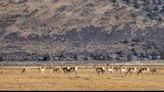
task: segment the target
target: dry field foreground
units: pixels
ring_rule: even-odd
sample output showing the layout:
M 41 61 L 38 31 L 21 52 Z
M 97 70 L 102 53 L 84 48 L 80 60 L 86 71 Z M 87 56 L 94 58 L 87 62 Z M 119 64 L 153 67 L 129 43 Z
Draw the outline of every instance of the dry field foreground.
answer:
M 38 69 L 34 69 L 30 68 L 23 74 L 21 74 L 21 69 L 13 68 L 6 68 L 3 74 L 0 74 L 0 90 L 164 90 L 164 66 L 160 65 L 162 66 L 149 66 L 147 67 L 154 68 L 160 68 L 160 70 L 158 74 L 153 74 L 145 75 L 135 76 L 137 75 L 128 76 L 120 75 L 119 72 L 113 73 L 115 74 L 105 73 L 104 75 L 98 76 L 93 68 L 93 66 L 79 66 L 80 68 L 78 71 L 78 75 L 79 76 L 75 77 L 75 74 L 72 74 L 64 75 L 63 70 L 59 73 L 56 72 L 52 73 L 48 70 L 47 69 L 45 74 L 41 74 Z M 135 66 L 139 68 L 146 66 Z

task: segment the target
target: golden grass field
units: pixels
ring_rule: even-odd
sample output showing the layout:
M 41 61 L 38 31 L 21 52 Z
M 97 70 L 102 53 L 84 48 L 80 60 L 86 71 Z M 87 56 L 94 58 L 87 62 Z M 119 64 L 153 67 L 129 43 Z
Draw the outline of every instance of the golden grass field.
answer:
M 45 73 L 40 73 L 38 69 L 36 69 L 28 68 L 26 72 L 23 74 L 21 73 L 21 69 L 12 68 L 14 69 L 9 68 L 3 69 L 4 73 L 0 75 L 0 90 L 164 90 L 164 66 L 160 65 L 162 66 L 149 66 L 147 67 L 154 68 L 160 68 L 160 70 L 158 74 L 149 74 L 149 76 L 144 74 L 138 76 L 134 75 L 130 76 L 126 76 L 122 75 L 118 72 L 112 73 L 114 74 L 108 73 L 106 72 L 104 75 L 98 76 L 93 66 L 79 66 L 77 77 L 75 77 L 75 74 L 70 74 L 64 75 L 63 70 L 59 73 L 55 72 L 54 73 L 50 72 L 51 71 L 47 69 Z M 146 66 L 135 66 L 138 68 L 144 67 Z M 129 67 L 131 66 L 126 66 Z

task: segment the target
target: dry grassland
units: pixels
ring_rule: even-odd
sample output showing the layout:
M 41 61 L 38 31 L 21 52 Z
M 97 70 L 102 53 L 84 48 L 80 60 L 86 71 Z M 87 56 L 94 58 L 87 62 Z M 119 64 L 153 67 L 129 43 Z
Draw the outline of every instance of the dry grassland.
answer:
M 93 66 L 86 66 L 88 67 L 83 67 L 79 68 L 77 77 L 75 77 L 75 74 L 70 74 L 64 75 L 63 71 L 59 72 L 53 72 L 55 73 L 49 72 L 51 71 L 47 69 L 45 73 L 41 74 L 38 69 L 34 69 L 30 68 L 23 74 L 21 74 L 21 69 L 3 69 L 4 73 L 0 75 L 0 90 L 164 90 L 164 66 L 149 66 L 147 67 L 154 68 L 160 68 L 160 70 L 158 74 L 149 74 L 149 76 L 144 74 L 137 76 L 135 75 L 129 76 L 120 75 L 118 71 L 112 74 L 108 73 L 107 72 L 103 75 L 98 76 Z M 146 66 L 135 66 L 139 68 Z

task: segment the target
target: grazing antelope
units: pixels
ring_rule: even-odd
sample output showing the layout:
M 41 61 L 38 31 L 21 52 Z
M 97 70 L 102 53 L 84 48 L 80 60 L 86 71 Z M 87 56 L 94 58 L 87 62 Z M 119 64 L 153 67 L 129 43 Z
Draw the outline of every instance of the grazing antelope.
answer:
M 137 68 L 135 67 L 130 67 L 132 68 L 128 68 L 125 74 L 126 76 L 129 72 L 131 74 L 129 75 L 134 74 L 137 72 Z
M 64 72 L 64 74 L 71 73 L 75 72 L 77 78 L 77 73 L 78 67 L 64 67 L 62 68 Z
M 138 70 L 137 75 L 138 76 L 140 74 L 144 74 L 144 73 L 148 74 L 150 71 L 150 69 L 148 68 L 142 68 Z
M 43 69 L 40 65 L 39 71 L 42 73 L 44 73 L 46 70 L 45 66 Z
M 22 74 L 27 71 L 26 70 L 24 67 L 21 72 Z
M 2 69 L 0 73 L 3 74 L 4 73 L 4 69 L 3 71 Z
M 60 68 L 58 68 L 54 67 L 51 71 L 52 72 L 60 72 Z

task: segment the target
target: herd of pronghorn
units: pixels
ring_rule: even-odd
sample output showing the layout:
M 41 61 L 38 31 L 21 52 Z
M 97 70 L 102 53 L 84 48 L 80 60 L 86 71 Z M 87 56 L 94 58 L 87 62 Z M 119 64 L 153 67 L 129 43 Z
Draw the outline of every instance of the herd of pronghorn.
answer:
M 127 67 L 120 65 L 119 67 L 115 67 L 113 66 L 109 67 L 109 65 L 107 65 L 107 68 L 103 67 L 96 67 L 95 65 L 95 69 L 98 75 L 99 74 L 104 74 L 104 72 L 114 73 L 115 72 L 120 72 L 120 74 L 124 74 L 126 77 L 129 73 L 129 75 L 134 74 L 138 75 L 137 76 L 141 74 L 147 74 L 151 73 L 156 74 L 159 72 L 159 68 L 154 68 L 150 69 L 149 67 L 138 68 L 138 69 L 135 67 Z
M 108 73 L 113 73 L 118 72 L 122 75 L 123 73 L 126 77 L 129 74 L 131 77 L 131 74 L 136 74 L 137 76 L 141 74 L 147 74 L 151 73 L 156 74 L 159 72 L 159 68 L 155 68 L 145 67 L 139 68 L 132 66 L 134 67 L 128 67 L 121 65 L 117 66 L 113 66 L 108 64 L 107 65 L 106 67 L 102 66 L 100 66 L 94 65 L 93 67 L 95 71 L 95 74 L 96 72 L 99 76 L 101 74 L 102 76 L 105 72 Z M 64 75 L 68 73 L 75 73 L 77 77 L 78 70 L 79 70 L 78 66 L 71 66 L 59 67 L 61 68 L 57 67 L 49 67 L 41 66 L 37 69 L 39 69 L 40 73 L 45 73 L 49 68 L 50 72 L 58 72 L 63 71 L 64 73 Z M 22 69 L 21 72 L 23 75 L 26 71 L 27 73 L 27 68 L 20 68 Z M 0 74 L 4 74 L 5 70 L 6 69 L 1 69 L 0 72 Z

